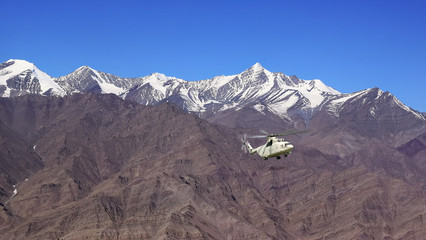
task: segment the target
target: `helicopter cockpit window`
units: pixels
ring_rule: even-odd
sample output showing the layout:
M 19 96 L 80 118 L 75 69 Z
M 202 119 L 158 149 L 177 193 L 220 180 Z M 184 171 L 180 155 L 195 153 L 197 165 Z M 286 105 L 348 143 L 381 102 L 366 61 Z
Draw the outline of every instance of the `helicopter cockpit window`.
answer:
M 272 140 L 271 140 L 267 143 L 266 147 L 267 145 L 267 147 L 272 145 Z

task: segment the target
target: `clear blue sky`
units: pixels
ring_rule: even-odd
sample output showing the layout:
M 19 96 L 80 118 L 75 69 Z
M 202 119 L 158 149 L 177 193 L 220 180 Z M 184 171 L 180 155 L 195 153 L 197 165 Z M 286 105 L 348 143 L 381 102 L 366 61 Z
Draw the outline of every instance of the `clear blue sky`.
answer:
M 298 76 L 303 79 L 320 79 L 326 84 L 342 92 L 348 93 L 373 87 L 378 87 L 395 95 L 404 103 L 417 110 L 426 112 L 426 1 L 404 0 L 369 1 L 359 0 L 313 0 L 309 1 L 299 0 L 224 1 L 220 0 L 210 1 L 203 0 L 191 1 L 182 0 L 118 1 L 31 1 L 21 0 L 17 1 L 5 1 L 1 2 L 0 63 L 12 58 L 27 60 L 34 63 L 43 71 L 54 77 L 63 76 L 84 65 L 123 77 L 141 77 L 157 72 L 187 80 L 201 80 L 220 75 L 237 74 L 259 61 L 267 70 Z

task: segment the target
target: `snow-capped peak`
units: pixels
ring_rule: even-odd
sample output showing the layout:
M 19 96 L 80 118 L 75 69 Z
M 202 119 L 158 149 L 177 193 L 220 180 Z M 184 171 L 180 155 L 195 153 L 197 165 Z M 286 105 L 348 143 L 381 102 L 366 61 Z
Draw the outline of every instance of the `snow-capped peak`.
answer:
M 4 65 L 4 67 L 1 67 L 0 65 L 0 68 L 8 70 L 6 71 L 2 71 L 1 76 L 5 76 L 8 75 L 9 77 L 12 76 L 17 75 L 23 72 L 28 70 L 33 71 L 35 71 L 36 68 L 34 64 L 24 60 L 12 59 L 11 59 L 1 65 Z
M 258 62 L 257 62 L 250 68 L 254 70 L 254 71 L 259 70 L 263 70 L 264 69 L 262 65 Z
M 90 67 L 86 65 L 84 66 L 79 67 L 76 71 L 80 71 L 89 70 L 96 71 Z
M 334 94 L 334 95 L 341 94 L 341 93 L 333 88 L 326 85 L 320 80 L 318 79 L 314 79 L 312 80 L 305 80 L 310 86 L 314 87 L 323 92 Z
M 37 93 L 51 95 L 51 94 L 58 95 L 64 95 L 65 93 L 61 87 L 56 83 L 52 77 L 40 70 L 32 63 L 24 60 L 15 59 L 11 59 L 0 65 L 0 85 L 8 86 L 4 92 L 2 96 L 9 96 L 13 92 L 30 91 L 28 92 Z M 12 84 L 7 83 L 13 79 Z M 8 87 L 11 85 L 13 87 Z
M 148 76 L 147 80 L 151 81 L 156 80 L 162 82 L 169 80 L 170 78 L 165 75 L 161 73 L 159 73 L 155 72 L 157 73 L 152 73 L 152 74 Z
M 256 63 L 252 66 L 243 72 L 242 74 L 247 73 L 253 73 L 251 74 L 256 75 L 260 73 L 261 72 L 265 71 L 270 72 L 266 70 L 261 64 L 257 62 L 258 63 Z

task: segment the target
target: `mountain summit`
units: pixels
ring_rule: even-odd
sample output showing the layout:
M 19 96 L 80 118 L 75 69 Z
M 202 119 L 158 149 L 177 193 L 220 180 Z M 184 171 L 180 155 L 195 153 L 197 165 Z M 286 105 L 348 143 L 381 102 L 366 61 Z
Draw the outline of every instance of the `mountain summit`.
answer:
M 264 70 L 265 70 L 262 65 L 258 62 L 257 62 L 247 70 L 252 70 L 254 72 L 258 72 Z
M 41 71 L 32 63 L 22 60 L 18 60 L 12 59 L 0 64 L 0 95 L 5 97 L 22 95 L 28 93 L 34 94 L 49 95 L 64 95 L 65 93 L 61 87 L 56 83 L 54 78 Z

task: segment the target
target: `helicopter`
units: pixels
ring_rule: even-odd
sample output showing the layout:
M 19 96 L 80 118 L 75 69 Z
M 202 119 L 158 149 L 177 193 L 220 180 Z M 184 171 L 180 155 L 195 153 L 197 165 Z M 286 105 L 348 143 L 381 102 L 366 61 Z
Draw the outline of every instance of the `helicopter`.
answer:
M 261 130 L 264 135 L 257 135 L 249 136 L 245 134 L 241 140 L 243 142 L 242 149 L 245 153 L 247 151 L 251 154 L 258 153 L 258 155 L 266 160 L 269 158 L 275 157 L 280 160 L 282 154 L 284 157 L 288 157 L 288 154 L 292 153 L 293 148 L 294 148 L 293 144 L 288 141 L 284 140 L 284 138 L 277 138 L 280 136 L 285 136 L 304 133 L 308 131 L 302 131 L 292 130 L 279 134 L 270 134 L 265 131 Z M 263 145 L 256 148 L 253 148 L 248 141 L 247 138 L 264 138 L 267 137 L 267 142 Z

